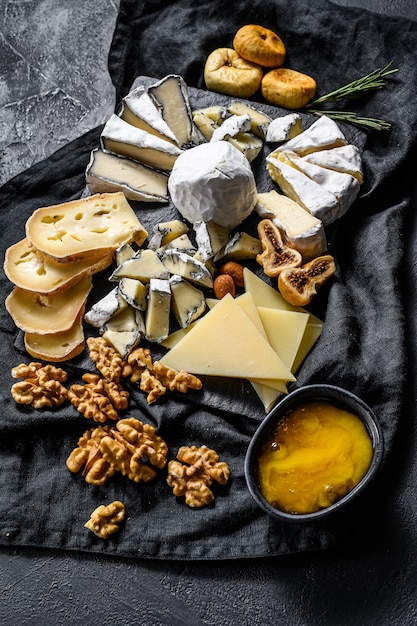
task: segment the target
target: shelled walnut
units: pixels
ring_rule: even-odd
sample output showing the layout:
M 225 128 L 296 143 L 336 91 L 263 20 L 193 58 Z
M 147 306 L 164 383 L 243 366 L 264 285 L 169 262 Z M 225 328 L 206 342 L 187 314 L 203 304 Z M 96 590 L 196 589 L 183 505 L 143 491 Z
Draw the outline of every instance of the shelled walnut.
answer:
M 36 409 L 50 408 L 62 405 L 68 399 L 68 390 L 61 384 L 67 381 L 67 373 L 62 369 L 49 364 L 44 366 L 38 362 L 32 362 L 28 364 L 23 363 L 13 368 L 11 373 L 13 378 L 21 378 L 25 379 L 12 385 L 11 392 L 13 399 L 20 404 L 30 405 Z
M 81 377 L 85 384 L 73 384 L 68 391 L 68 397 L 71 402 L 84 417 L 102 423 L 109 419 L 114 421 L 118 419 L 118 411 L 128 408 L 129 393 L 117 382 L 105 379 L 96 374 L 86 373 Z
M 214 496 L 210 488 L 213 481 L 226 486 L 230 476 L 230 470 L 227 464 L 219 461 L 219 455 L 213 450 L 204 445 L 198 448 L 195 446 L 187 447 L 183 446 L 178 450 L 177 457 L 178 460 L 173 460 L 168 463 L 168 474 L 167 481 L 169 486 L 173 488 L 173 492 L 175 496 L 185 496 L 185 503 L 192 508 L 201 508 L 213 502 Z
M 145 424 L 133 417 L 129 417 L 118 421 L 114 427 L 102 426 L 86 431 L 78 441 L 78 446 L 70 453 L 66 463 L 68 469 L 74 473 L 78 473 L 83 467 L 83 475 L 87 483 L 101 485 L 117 471 L 136 483 L 149 481 L 156 476 L 156 470 L 166 466 L 168 447 L 164 440 L 156 434 L 155 428 L 149 424 Z
M 95 533 L 99 538 L 106 539 L 111 535 L 118 531 L 121 523 L 125 517 L 125 507 L 123 503 L 119 501 L 114 501 L 107 505 L 102 505 L 96 508 L 92 513 L 89 520 L 86 522 L 85 527 Z

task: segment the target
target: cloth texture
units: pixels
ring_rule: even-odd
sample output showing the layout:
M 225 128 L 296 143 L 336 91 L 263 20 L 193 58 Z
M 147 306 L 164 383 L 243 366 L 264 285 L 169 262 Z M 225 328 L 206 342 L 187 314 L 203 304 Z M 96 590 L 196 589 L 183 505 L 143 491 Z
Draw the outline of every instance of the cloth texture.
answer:
M 173 496 L 164 477 L 138 485 L 119 475 L 100 487 L 88 486 L 81 475 L 70 474 L 64 462 L 84 431 L 95 426 L 67 404 L 57 409 L 37 411 L 16 404 L 10 395 L 12 366 L 33 360 L 24 352 L 22 338 L 3 305 L 0 314 L 1 413 L 0 418 L 0 543 L 85 551 L 127 557 L 170 559 L 225 559 L 282 555 L 336 547 L 373 524 L 383 507 L 384 482 L 391 463 L 399 462 L 398 435 L 407 412 L 406 393 L 408 383 L 406 304 L 407 265 L 405 257 L 411 232 L 413 179 L 409 168 L 416 156 L 417 24 L 403 19 L 389 19 L 361 10 L 338 7 L 324 0 L 310 2 L 275 0 L 195 3 L 191 0 L 138 2 L 122 0 L 109 57 L 109 70 L 118 95 L 114 110 L 136 82 L 146 83 L 171 73 L 180 74 L 189 85 L 193 107 L 226 102 L 228 97 L 205 92 L 203 78 L 204 61 L 214 47 L 231 47 L 234 33 L 245 23 L 260 23 L 277 31 L 288 47 L 286 65 L 316 77 L 319 96 L 392 61 L 399 71 L 388 79 L 384 89 L 359 100 L 343 103 L 343 108 L 392 122 L 391 133 L 365 133 L 352 126 L 342 126 L 348 140 L 362 148 L 365 180 L 355 204 L 329 233 L 330 249 L 338 267 L 333 281 L 318 294 L 311 311 L 325 319 L 324 331 L 290 389 L 306 384 L 323 382 L 340 385 L 359 395 L 374 410 L 383 431 L 385 451 L 381 474 L 365 498 L 328 522 L 312 524 L 277 524 L 259 510 L 251 499 L 244 480 L 244 457 L 248 445 L 265 413 L 247 381 L 205 379 L 203 390 L 183 396 L 172 394 L 149 407 L 144 394 L 132 387 L 128 414 L 155 425 L 169 446 L 171 459 L 181 445 L 209 445 L 230 465 L 232 477 L 228 487 L 216 489 L 214 505 L 194 511 Z M 85 170 L 92 149 L 98 146 L 102 127 L 97 127 L 0 188 L 1 251 L 24 237 L 26 220 L 34 209 L 80 197 L 85 189 Z M 120 532 L 104 542 L 83 527 L 93 509 L 115 499 L 124 501 L 128 517 Z M 172 206 L 132 204 L 146 228 L 177 215 Z M 85 353 L 62 366 L 68 373 L 68 383 L 80 382 L 83 371 L 95 369 Z M 274 188 L 261 160 L 253 164 L 259 192 Z M 3 301 L 13 288 L 1 270 L 0 285 Z M 105 276 L 95 277 L 94 300 L 106 285 Z M 275 114 L 257 95 L 253 99 L 262 110 Z

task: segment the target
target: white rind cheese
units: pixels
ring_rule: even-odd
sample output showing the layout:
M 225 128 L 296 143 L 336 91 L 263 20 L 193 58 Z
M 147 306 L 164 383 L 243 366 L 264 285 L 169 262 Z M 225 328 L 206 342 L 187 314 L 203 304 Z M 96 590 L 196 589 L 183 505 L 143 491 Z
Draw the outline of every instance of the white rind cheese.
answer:
M 267 159 L 267 167 L 272 179 L 279 185 L 283 193 L 302 206 L 318 219 L 322 220 L 324 227 L 335 221 L 341 213 L 340 203 L 335 196 L 305 174 L 292 166 L 270 155 Z
M 300 134 L 303 130 L 301 116 L 297 113 L 292 113 L 279 118 L 273 119 L 268 126 L 265 139 L 269 143 L 278 143 L 286 141 Z
M 329 169 L 350 174 L 356 178 L 361 185 L 363 181 L 363 168 L 360 150 L 358 147 L 352 144 L 348 144 L 343 146 L 311 153 L 301 158 L 306 161 Z
M 166 171 L 170 171 L 179 155 L 183 152 L 181 149 L 171 143 L 141 129 L 135 127 L 129 124 L 114 113 L 106 123 L 100 137 L 101 146 L 103 150 L 124 156 L 154 168 Z
M 202 111 L 197 111 L 193 113 L 193 120 L 195 124 L 199 130 L 206 141 L 210 141 L 213 136 L 214 132 L 220 127 L 217 123 Z
M 218 225 L 213 222 L 198 221 L 193 224 L 198 251 L 203 262 L 213 258 L 219 251 L 229 240 L 229 229 Z
M 293 138 L 281 145 L 278 149 L 295 153 L 301 156 L 323 149 L 328 149 L 348 144 L 346 139 L 336 122 L 325 116 L 321 116 L 308 128 Z
M 262 245 L 259 239 L 245 232 L 235 232 L 232 236 L 226 244 L 226 245 L 222 247 L 216 255 L 214 259 L 215 262 L 221 261 L 224 262 L 231 260 L 238 261 L 248 259 L 255 259 L 257 255 L 262 252 Z
M 173 203 L 183 217 L 193 224 L 199 221 L 214 222 L 226 228 L 232 229 L 240 224 L 253 210 L 256 203 L 257 190 L 254 175 L 248 161 L 241 152 L 225 141 L 203 144 L 185 151 L 178 158 L 172 170 L 168 183 L 168 187 Z
M 96 149 L 91 152 L 90 160 L 86 170 L 86 183 L 91 193 L 97 193 L 122 191 L 129 200 L 148 202 L 168 202 L 168 177 L 166 173 L 158 171 L 125 157 L 105 152 L 100 149 Z
M 226 140 L 230 138 L 233 138 L 240 134 L 251 130 L 251 117 L 247 114 L 245 115 L 233 115 L 226 119 L 218 128 L 214 130 L 211 141 L 217 141 Z
M 112 290 L 96 303 L 85 313 L 84 318 L 91 326 L 98 328 L 102 328 L 116 313 L 120 313 L 129 306 L 119 292 L 118 287 L 116 287 Z
M 272 191 L 258 194 L 258 202 L 256 208 L 257 213 L 263 218 L 271 219 L 280 230 L 284 240 L 287 244 L 299 251 L 302 254 L 304 262 L 316 256 L 323 254 L 327 247 L 325 232 L 322 221 L 318 219 L 295 202 L 286 196 L 280 194 L 273 189 Z
M 122 99 L 122 110 L 119 116 L 125 121 L 134 126 L 170 142 L 178 145 L 178 140 L 162 116 L 154 101 L 143 86 L 139 86 Z
M 288 155 L 289 161 L 297 168 L 303 172 L 313 180 L 335 196 L 339 203 L 340 209 L 338 214 L 338 218 L 342 217 L 350 207 L 358 195 L 360 189 L 360 185 L 356 178 L 350 174 L 331 170 L 307 161 L 303 160 L 295 155 Z
M 110 281 L 117 281 L 122 278 L 130 278 L 138 280 L 147 284 L 152 278 L 161 279 L 169 278 L 169 273 L 161 262 L 159 258 L 153 250 L 148 249 L 138 250 L 134 257 L 127 259 L 115 269 L 109 278 Z
M 266 135 L 271 119 L 268 115 L 240 101 L 232 101 L 227 108 L 227 112 L 233 115 L 249 115 L 251 122 L 251 132 L 262 139 L 265 139 Z
M 179 236 L 188 232 L 189 228 L 185 223 L 179 220 L 172 220 L 167 222 L 161 222 L 155 225 L 153 229 L 153 235 L 149 241 L 148 248 L 152 250 L 156 250 L 165 245 Z
M 187 281 L 182 277 L 178 275 L 173 275 L 170 279 L 172 302 L 171 306 L 174 314 L 181 328 L 188 328 L 190 324 L 199 318 L 206 311 L 206 303 L 204 293 L 199 289 Z
M 119 286 L 119 293 L 131 307 L 142 311 L 146 310 L 147 304 L 147 298 L 148 286 L 141 281 L 137 279 L 125 277 L 120 280 L 118 284 Z
M 189 99 L 187 85 L 182 77 L 174 74 L 170 74 L 148 88 L 148 93 L 159 109 L 162 117 L 165 121 L 175 136 L 180 147 L 188 147 L 191 145 L 197 145 L 202 141 L 194 124 Z
M 204 263 L 189 255 L 179 250 L 173 249 L 167 249 L 164 253 L 161 259 L 162 265 L 172 274 L 177 274 L 190 281 L 195 284 L 210 288 L 213 286 L 213 279 L 211 274 Z

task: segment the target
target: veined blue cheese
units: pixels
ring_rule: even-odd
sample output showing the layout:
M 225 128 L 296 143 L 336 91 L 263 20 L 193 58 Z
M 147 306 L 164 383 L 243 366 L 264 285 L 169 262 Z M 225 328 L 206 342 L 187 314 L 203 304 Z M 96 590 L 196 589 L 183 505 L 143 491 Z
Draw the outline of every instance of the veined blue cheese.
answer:
M 165 121 L 175 136 L 180 147 L 187 147 L 201 143 L 201 138 L 194 124 L 192 114 L 189 98 L 187 85 L 182 77 L 174 74 L 170 74 L 148 88 L 148 93 L 159 109 L 162 117 Z
M 183 152 L 181 149 L 171 143 L 141 129 L 132 126 L 115 114 L 113 114 L 106 123 L 100 137 L 101 146 L 103 150 L 131 158 L 150 167 L 166 171 L 170 171 L 179 155 Z
M 210 288 L 213 286 L 213 279 L 210 272 L 204 263 L 189 255 L 179 250 L 173 249 L 167 249 L 164 253 L 161 259 L 163 266 L 172 274 L 177 274 L 190 281 L 195 284 Z
M 198 251 L 186 232 L 178 237 L 170 241 L 156 250 L 157 255 L 161 258 L 164 254 L 166 250 L 170 249 L 174 249 L 183 252 L 192 256 Z
M 318 219 L 322 221 L 325 226 L 331 223 L 337 219 L 341 211 L 339 201 L 333 194 L 302 172 L 291 165 L 271 156 L 267 156 L 267 168 L 271 177 L 279 186 L 285 195 L 302 206 Z
M 239 225 L 253 210 L 256 203 L 257 190 L 254 175 L 248 161 L 242 153 L 228 142 L 223 141 L 202 144 L 183 152 L 177 160 L 172 170 L 168 183 L 168 188 L 173 203 L 182 216 L 192 224 L 199 221 L 213 222 L 230 229 Z
M 125 277 L 119 280 L 119 292 L 129 305 L 135 309 L 143 311 L 146 310 L 147 304 L 148 285 L 139 280 L 132 278 Z
M 327 247 L 325 232 L 322 222 L 298 204 L 286 196 L 273 190 L 268 192 L 258 194 L 258 201 L 256 209 L 259 215 L 263 218 L 271 219 L 279 229 L 283 237 L 284 241 L 301 253 L 305 262 L 316 256 L 323 254 Z
M 347 140 L 336 122 L 324 115 L 316 120 L 312 125 L 302 132 L 280 146 L 277 150 L 291 152 L 291 151 L 301 156 L 320 150 L 333 148 L 347 144 Z
M 225 262 L 229 260 L 234 260 L 236 261 L 248 259 L 255 259 L 257 255 L 262 252 L 262 245 L 259 239 L 245 232 L 236 232 L 223 247 L 219 250 L 214 259 L 215 262 L 221 261 Z
M 268 126 L 266 134 L 266 142 L 271 143 L 278 143 L 286 141 L 293 138 L 303 132 L 301 116 L 297 113 L 292 113 L 281 117 L 273 119 Z
M 145 333 L 147 340 L 159 343 L 168 337 L 169 331 L 170 312 L 171 304 L 171 291 L 169 279 L 151 279 L 149 287 L 149 295 L 145 321 Z
M 100 149 L 96 149 L 91 152 L 90 160 L 86 170 L 86 183 L 91 193 L 97 193 L 122 191 L 129 200 L 148 202 L 168 202 L 168 177 L 165 172 L 161 172 L 125 157 L 105 152 Z
M 162 116 L 160 110 L 156 105 L 154 100 L 145 89 L 143 86 L 139 86 L 124 97 L 122 101 L 122 109 L 120 115 L 121 118 L 130 124 L 145 131 L 155 135 L 174 144 L 178 145 L 178 140 Z
M 210 141 L 213 136 L 214 132 L 219 128 L 219 124 L 212 119 L 202 111 L 197 111 L 193 113 L 193 120 L 195 124 L 199 130 L 206 141 Z

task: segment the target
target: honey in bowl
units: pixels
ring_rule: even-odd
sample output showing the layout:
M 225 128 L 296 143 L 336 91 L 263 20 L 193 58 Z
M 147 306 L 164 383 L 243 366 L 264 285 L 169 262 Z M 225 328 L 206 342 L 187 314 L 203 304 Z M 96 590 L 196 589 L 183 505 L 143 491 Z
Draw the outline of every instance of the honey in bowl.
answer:
M 275 508 L 290 514 L 309 514 L 328 507 L 342 498 L 354 488 L 365 475 L 371 464 L 373 453 L 372 440 L 362 420 L 356 415 L 325 400 L 315 400 L 303 403 L 288 411 L 282 419 L 278 421 L 273 431 L 261 448 L 257 464 L 257 472 L 260 490 L 264 498 Z

